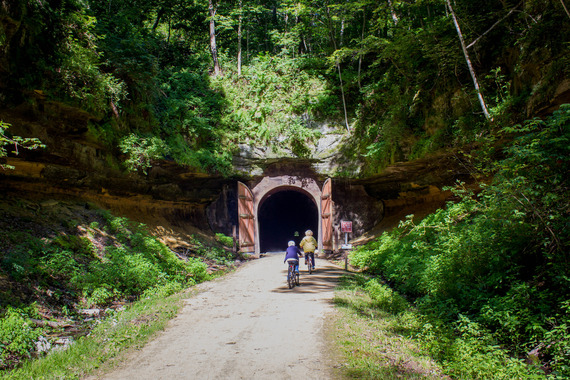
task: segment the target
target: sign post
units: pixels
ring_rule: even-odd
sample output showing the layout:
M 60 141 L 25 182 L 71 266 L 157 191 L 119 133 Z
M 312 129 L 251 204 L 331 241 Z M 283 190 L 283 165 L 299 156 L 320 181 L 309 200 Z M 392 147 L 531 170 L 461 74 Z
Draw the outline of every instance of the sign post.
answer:
M 341 232 L 345 232 L 345 242 L 342 246 L 343 249 L 350 249 L 352 248 L 351 244 L 348 243 L 348 233 L 352 233 L 352 221 L 341 221 Z
M 352 249 L 352 245 L 348 243 L 348 234 L 353 232 L 352 231 L 352 221 L 341 221 L 341 232 L 345 232 L 345 243 L 340 247 L 344 250 L 347 251 L 351 249 Z M 348 252 L 346 252 L 345 255 L 345 270 L 348 270 Z

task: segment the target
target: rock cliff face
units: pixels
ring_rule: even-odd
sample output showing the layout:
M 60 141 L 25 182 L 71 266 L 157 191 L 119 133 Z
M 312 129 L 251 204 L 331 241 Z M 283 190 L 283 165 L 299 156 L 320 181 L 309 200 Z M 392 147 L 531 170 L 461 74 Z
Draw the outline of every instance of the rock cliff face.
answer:
M 42 108 L 25 105 L 14 109 L 0 111 L 0 119 L 13 125 L 8 131 L 15 135 L 40 138 L 47 148 L 30 151 L 20 149 L 18 155 L 10 154 L 6 162 L 16 168 L 12 170 L 0 170 L 0 191 L 5 195 L 36 199 L 71 199 L 91 202 L 101 207 L 142 222 L 152 222 L 152 225 L 162 224 L 184 231 L 209 230 L 206 207 L 219 197 L 221 191 L 231 180 L 188 171 L 168 162 L 157 163 L 147 175 L 128 173 L 120 168 L 117 152 L 112 152 L 88 138 L 89 116 L 81 111 L 57 104 L 45 104 Z
M 192 171 L 169 162 L 157 162 L 147 175 L 129 173 L 121 169 L 119 155 L 90 139 L 88 131 L 91 116 L 83 111 L 55 103 L 41 103 L 41 107 L 32 102 L 13 109 L 0 111 L 1 120 L 11 124 L 10 133 L 25 137 L 39 137 L 47 148 L 33 151 L 20 150 L 18 155 L 11 154 L 6 161 L 16 169 L 0 171 L 0 191 L 6 195 L 42 200 L 51 199 L 71 199 L 90 202 L 119 214 L 150 225 L 187 233 L 198 231 L 205 233 L 220 232 L 231 235 L 233 226 L 237 225 L 237 181 L 243 181 L 252 187 L 266 176 L 288 175 L 315 180 L 320 186 L 335 170 L 335 162 L 341 162 L 338 148 L 342 143 L 343 135 L 331 128 L 322 125 L 322 139 L 315 144 L 315 156 L 310 159 L 294 159 L 286 154 L 273 155 L 260 148 L 244 148 L 234 161 L 238 175 L 232 178 L 215 177 Z M 438 157 L 393 165 L 380 175 L 364 179 L 333 179 L 334 220 L 337 241 L 343 240 L 339 227 L 340 220 L 350 220 L 354 223 L 351 239 L 362 236 L 379 224 L 406 209 L 413 213 L 414 208 L 439 207 L 450 194 L 441 191 L 442 186 L 451 184 L 458 179 L 468 179 L 468 174 L 462 171 L 458 162 L 451 154 Z

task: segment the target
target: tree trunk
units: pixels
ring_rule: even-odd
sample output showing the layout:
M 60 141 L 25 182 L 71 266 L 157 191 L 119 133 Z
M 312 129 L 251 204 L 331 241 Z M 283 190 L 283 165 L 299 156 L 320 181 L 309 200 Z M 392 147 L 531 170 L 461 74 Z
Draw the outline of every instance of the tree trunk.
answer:
M 366 15 L 366 7 L 364 7 L 363 12 L 363 19 L 362 28 L 361 39 L 359 56 L 358 67 L 358 82 L 359 90 L 361 90 L 361 71 L 362 65 L 363 47 L 363 43 L 365 36 Z
M 242 0 L 240 0 L 239 3 L 239 8 L 238 29 L 238 45 L 237 64 L 238 76 L 241 76 L 242 54 L 242 15 L 243 9 L 242 4 Z
M 217 76 L 221 74 L 221 70 L 219 65 L 217 53 L 216 37 L 215 32 L 215 22 L 216 8 L 214 7 L 213 0 L 209 0 L 209 5 L 210 27 L 210 45 L 211 51 L 214 67 L 214 75 Z
M 340 63 L 337 59 L 336 64 L 339 76 L 340 87 L 345 121 L 345 125 L 348 132 L 350 129 L 348 121 L 346 102 L 345 97 L 342 78 L 341 71 Z M 328 4 L 325 4 L 325 12 L 327 16 L 327 20 L 329 25 L 329 29 L 331 41 L 334 50 L 336 51 L 337 47 L 334 32 L 334 28 L 330 14 Z
M 459 25 L 454 11 L 451 5 L 450 0 L 446 0 L 447 4 L 453 20 L 460 42 L 470 73 L 477 93 L 478 97 L 483 113 L 488 120 L 492 120 L 487 108 L 485 101 L 478 83 L 477 77 L 472 65 L 463 37 L 461 30 Z
M 161 7 L 161 8 L 157 14 L 157 16 L 154 24 L 153 25 L 152 30 L 154 33 L 159 24 L 161 19 L 165 12 L 165 8 L 163 7 Z
M 570 13 L 563 0 L 560 0 L 561 4 L 563 7 L 565 11 L 569 18 L 570 18 Z
M 343 86 L 340 63 L 338 62 L 337 61 L 337 66 L 339 77 L 340 87 L 341 91 L 341 95 L 343 104 L 343 108 L 345 120 L 345 124 L 347 131 L 350 131 L 349 123 L 348 122 L 347 109 L 344 91 Z
M 341 20 L 340 37 L 339 42 L 339 46 L 341 46 L 341 48 L 344 44 L 344 20 L 345 19 Z
M 388 2 L 391 14 L 393 20 L 395 25 L 397 25 L 399 21 L 399 18 L 398 18 L 394 8 L 391 0 L 388 0 Z M 428 10 L 429 12 L 429 8 L 428 6 Z

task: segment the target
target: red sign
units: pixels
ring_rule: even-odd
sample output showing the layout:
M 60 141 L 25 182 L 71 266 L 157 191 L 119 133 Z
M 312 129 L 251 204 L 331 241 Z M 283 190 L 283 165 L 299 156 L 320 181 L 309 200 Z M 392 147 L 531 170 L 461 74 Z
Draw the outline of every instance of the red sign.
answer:
M 352 231 L 352 222 L 350 221 L 341 221 L 341 232 L 347 233 L 351 233 Z

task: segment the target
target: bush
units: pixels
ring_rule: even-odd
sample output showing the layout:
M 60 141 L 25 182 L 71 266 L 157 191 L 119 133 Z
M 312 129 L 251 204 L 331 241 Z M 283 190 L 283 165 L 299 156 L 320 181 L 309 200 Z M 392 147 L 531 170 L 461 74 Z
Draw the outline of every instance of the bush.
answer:
M 368 281 L 365 286 L 365 289 L 373 301 L 373 306 L 382 310 L 393 314 L 397 314 L 405 311 L 408 306 L 407 301 L 400 295 L 387 286 L 378 282 L 378 281 L 374 279 Z
M 233 247 L 234 243 L 234 239 L 232 237 L 224 235 L 225 234 L 220 233 L 216 233 L 215 236 L 217 241 L 221 243 L 223 245 L 227 247 Z
M 7 249 L 1 252 L 0 268 L 14 281 L 27 282 L 40 289 L 58 289 L 48 292 L 50 298 L 57 302 L 70 301 L 87 306 L 105 305 L 115 300 L 136 298 L 148 289 L 173 283 L 185 286 L 208 280 L 207 266 L 198 259 L 182 260 L 165 245 L 148 233 L 144 225 L 130 222 L 127 218 L 115 217 L 107 212 L 102 212 L 105 221 L 97 224 L 97 232 L 90 226 L 75 227 L 66 232 L 60 231 L 41 239 L 27 233 L 6 233 Z M 109 237 L 98 241 L 96 246 L 91 240 L 94 234 L 100 234 L 99 225 L 108 233 Z M 218 258 L 228 259 L 221 254 L 227 251 L 219 249 L 215 251 Z M 89 237 L 74 235 L 72 231 L 85 231 Z M 13 306 L 19 304 L 15 300 Z
M 545 121 L 533 120 L 522 125 L 504 129 L 502 133 L 517 134 L 505 151 L 506 157 L 491 168 L 494 180 L 476 195 L 460 184 L 454 191 L 461 201 L 451 203 L 416 224 L 410 217 L 397 228 L 351 254 L 351 264 L 382 275 L 397 289 L 415 298 L 424 313 L 447 324 L 457 323 L 456 331 L 462 338 L 449 346 L 451 368 L 465 359 L 459 353 L 475 346 L 482 363 L 459 376 L 485 377 L 483 373 L 501 373 L 497 366 L 502 365 L 510 376 L 520 377 L 518 364 L 504 358 L 524 357 L 536 347 L 548 347 L 541 357 L 554 373 L 570 376 L 567 346 L 558 342 L 568 335 L 565 313 L 570 297 L 569 267 L 570 237 L 569 194 L 568 159 L 570 155 L 570 105 L 566 105 Z M 470 322 L 483 335 L 475 341 L 463 335 L 461 315 L 468 315 Z M 495 369 L 484 370 L 485 365 Z
M 107 284 L 107 286 L 103 285 L 104 286 L 98 287 L 91 291 L 85 291 L 83 295 L 85 299 L 85 305 L 89 307 L 93 307 L 99 305 L 105 305 L 109 303 L 117 296 L 118 292 L 113 291 Z
M 147 170 L 152 167 L 152 161 L 163 159 L 169 153 L 169 149 L 166 143 L 159 138 L 154 136 L 150 137 L 142 137 L 133 133 L 121 139 L 119 145 L 121 152 L 127 155 L 127 159 L 125 160 L 125 164 L 128 170 L 133 171 L 140 170 L 142 173 L 147 174 Z
M 35 343 L 43 333 L 43 329 L 33 328 L 31 322 L 22 310 L 16 309 L 9 307 L 0 320 L 0 369 L 11 367 L 18 363 L 21 357 L 30 357 L 31 353 L 35 350 Z
M 207 245 L 193 236 L 191 242 L 194 247 L 193 248 L 197 255 L 204 258 L 212 260 L 225 265 L 231 265 L 234 258 L 234 253 L 226 249 L 221 248 L 218 246 Z
M 146 289 L 140 298 L 150 298 L 155 297 L 162 298 L 167 297 L 173 294 L 175 294 L 183 290 L 184 286 L 177 282 L 170 282 L 163 285 L 159 285 Z

